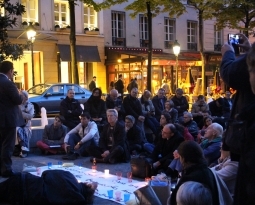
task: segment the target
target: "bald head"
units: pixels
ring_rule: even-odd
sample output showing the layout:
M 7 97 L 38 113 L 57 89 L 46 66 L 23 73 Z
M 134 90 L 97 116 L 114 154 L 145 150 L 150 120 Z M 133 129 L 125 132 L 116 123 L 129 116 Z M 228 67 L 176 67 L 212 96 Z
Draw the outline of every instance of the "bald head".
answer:
M 117 99 L 118 95 L 118 91 L 116 89 L 112 89 L 110 92 L 110 98 L 115 101 Z

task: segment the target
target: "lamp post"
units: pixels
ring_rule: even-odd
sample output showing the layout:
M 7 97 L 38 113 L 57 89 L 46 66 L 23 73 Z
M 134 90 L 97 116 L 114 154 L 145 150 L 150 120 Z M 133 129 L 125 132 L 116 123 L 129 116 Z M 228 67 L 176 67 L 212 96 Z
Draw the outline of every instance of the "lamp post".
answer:
M 31 55 L 32 71 L 32 85 L 33 87 L 35 82 L 34 69 L 34 63 L 33 48 L 33 44 L 35 40 L 36 31 L 34 27 L 33 27 L 31 23 L 30 24 L 29 26 L 28 26 L 26 31 L 27 33 L 28 42 L 31 48 Z
M 180 45 L 176 39 L 173 45 L 173 52 L 176 57 L 176 90 L 178 87 L 178 56 L 180 52 Z

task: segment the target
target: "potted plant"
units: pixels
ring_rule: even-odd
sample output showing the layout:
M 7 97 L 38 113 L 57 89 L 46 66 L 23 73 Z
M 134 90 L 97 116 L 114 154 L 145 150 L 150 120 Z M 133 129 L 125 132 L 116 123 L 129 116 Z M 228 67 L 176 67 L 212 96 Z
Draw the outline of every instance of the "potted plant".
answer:
M 28 26 L 28 25 L 27 21 L 23 21 L 25 22 L 22 22 L 22 28 L 26 29 Z
M 90 29 L 86 27 L 85 29 L 84 27 L 84 33 L 88 32 L 89 30 Z
M 70 27 L 71 28 L 68 24 L 66 27 L 67 32 L 68 31 L 70 31 Z
M 60 26 L 59 25 L 55 25 L 55 31 L 60 31 Z
M 86 31 L 86 34 L 93 35 L 99 35 L 99 29 L 98 28 L 94 28 L 93 30 Z
M 95 28 L 94 31 L 98 31 L 99 33 L 99 28 Z
M 37 21 L 36 23 L 35 21 L 34 26 L 36 29 L 39 29 L 40 25 Z

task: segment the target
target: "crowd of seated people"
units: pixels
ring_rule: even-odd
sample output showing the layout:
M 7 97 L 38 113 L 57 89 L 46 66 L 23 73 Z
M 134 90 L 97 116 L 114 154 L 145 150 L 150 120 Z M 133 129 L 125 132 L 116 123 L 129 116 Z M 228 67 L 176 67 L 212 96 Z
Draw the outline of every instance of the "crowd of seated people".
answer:
M 151 99 L 151 91 L 145 90 L 140 99 L 138 96 L 138 89 L 135 87 L 130 90 L 130 94 L 123 98 L 118 97 L 118 90 L 112 89 L 109 93 L 105 101 L 101 99 L 102 91 L 98 88 L 93 89 L 91 96 L 84 105 L 84 110 L 80 109 L 79 103 L 74 98 L 75 94 L 73 90 L 69 90 L 67 95 L 66 104 L 74 102 L 75 107 L 66 108 L 62 116 L 56 118 L 59 122 L 59 126 L 51 126 L 53 131 L 62 125 L 62 121 L 64 122 L 68 121 L 68 117 L 76 116 L 79 111 L 79 122 L 73 123 L 69 127 L 69 132 L 65 130 L 65 136 L 58 139 L 52 138 L 65 150 L 66 154 L 62 159 L 74 160 L 80 157 L 88 156 L 92 159 L 96 158 L 97 163 L 113 163 L 128 162 L 131 156 L 139 154 L 144 154 L 151 159 L 153 172 L 155 174 L 163 172 L 173 177 L 177 177 L 182 172 L 187 170 L 193 172 L 193 168 L 189 168 L 190 165 L 208 172 L 205 167 L 214 165 L 218 166 L 217 171 L 231 165 L 226 164 L 229 157 L 218 165 L 218 160 L 221 156 L 220 150 L 223 132 L 223 125 L 214 122 L 223 116 L 227 117 L 226 113 L 230 111 L 230 104 L 227 98 L 213 101 L 217 107 L 219 101 L 221 106 L 223 101 L 227 104 L 220 114 L 213 115 L 214 111 L 209 109 L 213 106 L 206 104 L 204 96 L 198 96 L 198 100 L 192 106 L 191 112 L 188 112 L 188 102 L 181 89 L 177 88 L 175 96 L 170 99 L 166 98 L 164 90 L 160 88 L 156 96 Z M 186 155 L 180 146 L 185 141 L 193 141 L 192 147 L 198 152 L 191 154 L 191 157 L 196 157 L 195 161 Z M 144 129 L 144 125 L 148 126 L 153 132 L 154 138 L 152 142 L 147 140 Z M 215 194 L 214 182 L 201 181 L 196 178 L 194 180 L 203 184 L 208 183 L 209 187 L 206 187 Z M 54 154 L 58 152 L 46 146 L 43 148 L 39 146 L 46 138 L 37 144 L 41 149 Z M 233 192 L 233 182 L 229 186 Z M 184 174 L 183 182 L 187 181 Z M 219 172 L 219 176 L 226 177 Z M 199 127 L 196 121 L 202 125 Z M 198 144 L 199 150 L 194 144 Z M 203 156 L 201 158 L 200 149 Z M 210 175 L 209 180 L 213 177 Z

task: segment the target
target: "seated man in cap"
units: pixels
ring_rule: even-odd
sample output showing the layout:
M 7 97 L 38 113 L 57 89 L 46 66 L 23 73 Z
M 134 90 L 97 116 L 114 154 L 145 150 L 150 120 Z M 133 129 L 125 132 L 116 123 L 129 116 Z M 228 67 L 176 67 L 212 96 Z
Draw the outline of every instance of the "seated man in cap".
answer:
M 145 140 L 144 140 L 141 133 L 141 129 L 135 124 L 135 118 L 131 115 L 127 115 L 125 118 L 125 123 L 126 137 L 129 144 L 129 149 L 131 154 L 134 155 L 135 155 L 142 150 L 142 145 L 147 141 Z
M 44 129 L 43 136 L 42 140 L 36 142 L 37 146 L 43 153 L 48 154 L 46 153 L 56 154 L 61 148 L 61 146 L 64 152 L 63 146 L 64 142 L 64 138 L 67 132 L 67 127 L 62 124 L 64 119 L 63 118 L 62 116 L 57 115 L 56 117 L 55 115 L 55 120 L 53 124 L 49 125 L 46 125 Z

